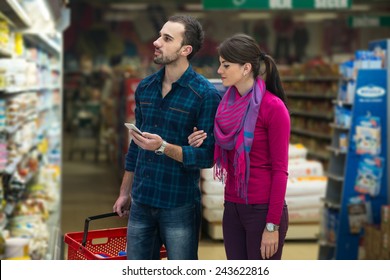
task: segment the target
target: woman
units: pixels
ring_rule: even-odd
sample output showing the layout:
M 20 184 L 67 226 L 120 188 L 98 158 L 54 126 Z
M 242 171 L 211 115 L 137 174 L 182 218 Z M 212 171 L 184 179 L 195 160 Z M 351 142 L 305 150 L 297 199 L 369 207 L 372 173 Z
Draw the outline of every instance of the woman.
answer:
M 219 105 L 214 123 L 215 151 L 214 157 L 215 163 L 214 169 L 216 177 L 225 183 L 223 226 L 224 243 L 227 259 L 281 259 L 284 242 L 288 227 L 288 213 L 285 197 L 288 172 L 288 153 L 290 129 L 290 118 L 286 103 L 286 98 L 275 63 L 271 57 L 261 51 L 257 43 L 252 37 L 242 34 L 237 34 L 225 40 L 218 48 L 220 65 L 217 72 L 221 77 L 223 85 L 228 88 Z M 193 146 L 200 146 L 207 135 L 195 128 L 189 139 L 189 144 Z M 265 67 L 264 73 L 260 73 L 261 67 Z M 261 74 L 265 77 L 263 81 Z

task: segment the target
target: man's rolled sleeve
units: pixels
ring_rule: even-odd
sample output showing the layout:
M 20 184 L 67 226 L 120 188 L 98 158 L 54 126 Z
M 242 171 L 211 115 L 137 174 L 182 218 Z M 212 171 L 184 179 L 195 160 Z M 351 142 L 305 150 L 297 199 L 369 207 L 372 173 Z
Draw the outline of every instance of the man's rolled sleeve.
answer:
M 195 148 L 190 146 L 186 146 L 182 147 L 183 155 L 183 165 L 188 168 L 209 168 L 213 166 L 214 162 L 214 146 L 215 142 L 214 135 L 214 120 L 217 108 L 220 101 L 220 98 L 216 89 L 210 89 L 210 93 L 206 96 L 202 103 L 202 109 L 198 119 L 198 123 L 197 127 L 199 130 L 203 130 L 207 133 L 207 137 L 199 148 Z
M 135 170 L 136 165 L 136 161 L 138 154 L 138 146 L 133 142 L 131 142 L 129 146 L 129 148 L 125 158 L 125 170 L 127 171 L 134 172 Z

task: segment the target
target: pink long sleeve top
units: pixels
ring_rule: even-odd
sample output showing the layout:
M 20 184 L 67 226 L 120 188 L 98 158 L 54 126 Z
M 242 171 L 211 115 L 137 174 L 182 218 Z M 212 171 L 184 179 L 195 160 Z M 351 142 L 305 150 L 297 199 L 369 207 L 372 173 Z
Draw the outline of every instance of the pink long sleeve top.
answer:
M 284 204 L 285 198 L 288 174 L 288 152 L 290 136 L 290 118 L 289 113 L 283 102 L 279 98 L 267 91 L 262 99 L 254 133 L 254 139 L 250 153 L 250 177 L 248 185 L 248 204 L 268 204 L 268 212 L 266 222 L 270 222 L 275 224 L 279 224 Z M 234 168 L 233 170 L 234 155 L 234 151 L 228 151 L 228 158 L 229 161 L 227 173 L 228 174 L 225 188 L 225 200 L 232 202 L 246 204 L 245 199 L 240 198 L 235 189 L 234 182 Z

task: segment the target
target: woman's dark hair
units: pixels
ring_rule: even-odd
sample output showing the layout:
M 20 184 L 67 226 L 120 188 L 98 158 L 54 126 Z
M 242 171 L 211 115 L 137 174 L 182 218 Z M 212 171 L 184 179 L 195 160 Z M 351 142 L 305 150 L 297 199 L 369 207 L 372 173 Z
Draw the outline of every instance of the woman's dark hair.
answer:
M 185 28 L 184 34 L 184 38 L 182 44 L 183 45 L 191 45 L 192 47 L 192 52 L 187 56 L 188 60 L 190 60 L 201 48 L 203 44 L 204 38 L 204 32 L 200 23 L 198 20 L 191 16 L 183 15 L 174 15 L 176 16 L 171 16 L 168 20 L 168 21 L 173 22 L 175 22 L 183 24 Z
M 276 65 L 272 57 L 262 52 L 257 42 L 251 37 L 245 34 L 237 34 L 228 38 L 221 43 L 218 48 L 218 55 L 229 62 L 243 65 L 249 62 L 252 66 L 253 76 L 255 79 L 260 75 L 265 75 L 266 89 L 281 99 L 287 107 L 287 98 L 282 85 Z M 265 72 L 260 73 L 261 67 L 261 61 L 263 61 L 265 66 Z

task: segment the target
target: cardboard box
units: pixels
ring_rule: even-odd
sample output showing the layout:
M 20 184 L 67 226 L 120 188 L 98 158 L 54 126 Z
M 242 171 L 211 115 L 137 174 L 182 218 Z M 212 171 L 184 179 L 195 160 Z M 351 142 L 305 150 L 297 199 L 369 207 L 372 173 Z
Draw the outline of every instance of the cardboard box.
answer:
M 390 229 L 390 205 L 382 205 L 381 210 L 381 228 L 386 230 L 389 231 Z
M 389 260 L 390 258 L 390 229 L 386 228 L 387 229 L 384 229 L 382 227 L 381 232 L 382 250 L 381 255 L 381 259 L 385 260 Z
M 382 232 L 379 226 L 379 225 L 368 224 L 363 228 L 365 229 L 364 242 L 365 258 L 369 260 L 374 260 L 383 258 L 382 257 L 382 241 L 381 243 L 382 237 Z

